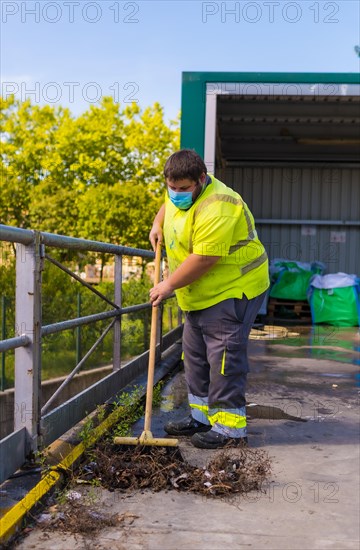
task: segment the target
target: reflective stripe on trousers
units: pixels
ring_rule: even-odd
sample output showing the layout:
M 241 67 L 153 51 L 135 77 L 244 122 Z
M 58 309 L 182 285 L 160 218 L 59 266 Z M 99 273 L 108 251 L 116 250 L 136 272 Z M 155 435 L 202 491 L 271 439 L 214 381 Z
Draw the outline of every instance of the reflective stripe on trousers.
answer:
M 248 336 L 252 325 L 264 298 L 264 294 L 249 301 L 244 295 L 243 299 L 229 299 L 204 310 L 190 312 L 186 313 L 183 340 L 184 360 L 186 381 L 188 386 L 188 397 L 193 417 L 198 421 L 212 425 L 212 429 L 229 437 L 246 437 L 245 391 L 248 368 L 247 353 Z
M 209 408 L 208 403 L 208 399 L 195 396 L 192 394 L 188 394 L 188 398 L 192 416 L 196 420 L 205 424 L 211 424 L 213 430 L 222 434 L 228 437 L 246 437 L 246 412 L 245 407 L 238 409 L 230 409 L 228 410 L 216 408 Z
M 209 424 L 208 411 L 208 397 L 198 397 L 193 395 L 189 393 L 188 395 L 188 399 L 191 410 L 192 417 L 196 420 L 205 424 Z

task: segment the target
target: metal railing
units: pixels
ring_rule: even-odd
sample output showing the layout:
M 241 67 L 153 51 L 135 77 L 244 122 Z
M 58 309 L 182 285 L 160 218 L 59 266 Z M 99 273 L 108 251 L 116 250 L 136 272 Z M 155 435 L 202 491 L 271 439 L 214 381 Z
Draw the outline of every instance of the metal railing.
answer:
M 20 467 L 28 455 L 37 451 L 40 446 L 48 445 L 95 409 L 97 405 L 110 399 L 142 370 L 147 362 L 147 352 L 121 369 L 121 321 L 122 315 L 152 308 L 149 302 L 122 308 L 122 255 L 153 259 L 155 254 L 150 251 L 42 232 L 0 225 L 0 241 L 16 243 L 16 272 L 15 337 L 0 341 L 0 353 L 15 349 L 14 419 L 14 432 L 0 441 L 0 483 Z M 41 407 L 41 373 L 42 337 L 108 319 L 110 322 L 103 332 L 47 402 Z M 45 261 L 50 262 L 102 299 L 102 300 L 113 309 L 44 326 L 42 322 L 42 273 Z M 47 249 L 52 247 L 87 252 L 107 253 L 114 256 L 114 296 L 111 300 L 76 274 L 48 254 Z M 54 409 L 50 410 L 59 395 L 111 330 L 113 331 L 113 372 L 74 397 Z M 175 342 L 181 335 L 181 317 L 178 316 L 178 326 L 163 337 L 161 328 L 158 340 L 158 357 L 162 350 Z M 160 327 L 162 327 L 162 308 L 159 307 Z

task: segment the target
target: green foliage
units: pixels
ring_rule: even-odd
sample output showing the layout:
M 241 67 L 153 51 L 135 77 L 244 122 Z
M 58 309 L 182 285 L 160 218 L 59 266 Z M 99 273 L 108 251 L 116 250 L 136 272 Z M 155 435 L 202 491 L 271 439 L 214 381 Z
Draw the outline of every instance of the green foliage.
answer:
M 92 447 L 93 439 L 93 430 L 99 425 L 103 422 L 106 416 L 106 412 L 107 408 L 105 404 L 101 405 L 98 405 L 94 414 L 89 415 L 84 419 L 82 423 L 82 427 L 78 434 L 82 443 L 86 449 L 86 453 L 88 458 L 93 459 L 93 451 Z
M 125 437 L 131 435 L 131 426 L 143 415 L 143 406 L 141 401 L 144 391 L 143 387 L 135 385 L 131 392 L 123 392 L 115 403 L 115 407 L 122 407 L 126 414 L 122 414 L 120 420 L 115 427 L 112 433 L 111 437 L 117 436 L 120 437 Z
M 101 299 L 49 262 L 45 262 L 45 268 L 43 274 L 43 325 L 46 325 L 77 317 L 77 296 L 81 295 L 81 307 L 80 316 L 90 315 L 112 308 L 104 303 Z M 45 380 L 67 374 L 76 366 L 76 330 L 67 330 L 43 338 L 42 345 L 42 379 Z M 150 311 L 145 310 L 122 316 L 122 327 L 121 356 L 124 360 L 142 353 L 148 346 Z M 8 338 L 14 336 L 15 314 L 15 274 L 13 258 L 8 265 L 0 265 L 0 299 L 3 291 L 6 298 L 6 334 Z M 146 275 L 141 279 L 133 278 L 123 284 L 123 303 L 124 307 L 131 305 L 148 302 L 151 283 Z M 83 369 L 103 366 L 112 364 L 113 349 L 112 332 L 111 330 L 85 364 Z M 90 349 L 110 321 L 103 321 L 94 324 L 84 325 L 80 329 L 82 356 Z M 12 387 L 14 380 L 14 352 L 6 352 L 6 387 Z M 97 285 L 97 289 L 110 299 L 114 297 L 114 284 L 110 282 L 104 282 Z M 0 325 L 2 312 L 0 308 Z
M 13 252 L 8 247 L 0 245 L 0 252 L 2 260 L 0 260 L 0 299 L 5 298 L 6 316 L 6 336 L 9 338 L 14 336 L 15 314 L 15 260 Z M 2 312 L 1 301 L 0 304 L 0 327 L 2 322 Z
M 149 249 L 149 240 L 148 235 L 154 217 L 160 206 L 160 202 L 154 196 L 147 187 L 137 182 L 129 182 L 126 186 L 118 182 L 110 187 L 106 182 L 95 186 L 88 187 L 78 199 L 78 235 L 85 238 L 99 240 L 106 242 L 145 249 Z
M 135 278 L 137 277 L 133 277 L 126 282 L 123 286 L 122 293 L 123 306 L 126 307 L 137 304 L 141 303 L 145 303 L 149 301 L 149 292 L 153 285 L 150 279 L 146 274 L 140 279 Z
M 145 389 L 140 386 L 134 386 L 131 392 L 123 392 L 115 403 L 115 407 L 123 407 L 126 414 L 122 415 L 120 420 L 112 432 L 111 437 L 116 436 L 122 437 L 131 436 L 131 430 L 132 426 L 138 419 L 142 417 L 144 413 L 143 396 Z M 153 388 L 153 406 L 160 406 L 162 399 L 163 381 L 159 381 Z
M 77 293 L 81 294 L 81 316 L 90 315 L 110 309 L 103 301 L 78 283 L 72 282 L 69 276 L 50 264 L 47 268 L 48 272 L 44 279 L 43 320 L 43 324 L 49 324 L 70 318 L 77 318 Z M 75 354 L 76 338 L 76 330 L 69 330 L 43 338 L 43 379 L 69 372 L 75 366 L 76 360 Z M 147 321 L 143 311 L 123 316 L 122 325 L 121 355 L 123 360 L 141 353 L 145 350 L 144 336 L 146 332 L 144 325 Z M 148 301 L 148 290 L 150 283 L 146 278 L 144 282 L 133 279 L 123 285 L 124 306 L 136 304 Z M 91 368 L 112 363 L 112 332 L 110 331 L 88 360 L 83 368 Z M 80 327 L 82 355 L 86 353 L 95 342 L 110 321 L 94 323 Z M 97 289 L 111 300 L 114 294 L 114 283 L 104 282 L 97 285 Z M 50 281 L 54 283 L 54 290 L 51 295 L 52 287 Z
M 87 416 L 83 423 L 82 427 L 79 433 L 79 436 L 81 440 L 85 447 L 89 447 L 91 439 L 93 430 L 94 428 L 94 420 L 93 416 Z
M 125 114 L 127 121 L 125 137 L 125 144 L 132 152 L 131 156 L 133 165 L 133 175 L 134 179 L 150 186 L 153 192 L 160 195 L 164 189 L 163 167 L 169 155 L 179 148 L 179 119 L 171 121 L 169 126 L 165 125 L 163 119 L 163 109 L 159 103 L 155 103 L 153 107 L 148 107 L 142 114 L 138 105 L 134 103 L 125 109 Z
M 164 190 L 163 167 L 168 156 L 179 147 L 179 120 L 165 124 L 163 108 L 157 103 L 143 111 L 135 104 L 123 108 L 108 97 L 75 118 L 68 109 L 34 105 L 29 101 L 21 102 L 12 96 L 7 99 L 0 98 L 0 129 L 2 136 L 2 148 L 0 160 L 0 223 L 19 227 L 35 229 L 140 248 L 149 249 L 148 235 L 153 218 L 161 203 Z M 81 295 L 81 316 L 104 311 L 104 302 L 46 261 L 43 276 L 43 325 L 77 317 L 77 294 Z M 70 330 L 43 338 L 42 379 L 67 374 L 76 364 L 76 332 Z M 142 352 L 148 344 L 149 310 L 124 316 L 122 320 L 122 359 L 127 358 Z M 6 296 L 6 321 L 7 337 L 14 336 L 15 314 L 15 285 L 14 252 L 10 244 L 1 247 L 0 270 L 0 296 Z M 123 306 L 147 302 L 151 283 L 144 274 L 140 281 L 134 279 L 123 285 Z M 107 256 L 56 250 L 51 250 L 51 254 L 74 269 L 82 267 L 99 256 L 104 266 Z M 110 332 L 84 367 L 105 365 L 112 362 L 112 336 Z M 83 355 L 89 349 L 104 329 L 107 323 L 101 322 L 80 328 Z M 13 380 L 13 351 L 6 354 L 6 376 L 9 386 Z M 113 285 L 102 283 L 97 288 L 112 299 Z
M 20 102 L 11 97 L 6 100 L 0 99 L 0 130 L 3 137 L 2 144 L 0 190 L 0 218 L 2 223 L 22 227 L 28 226 L 31 219 L 31 205 L 33 190 L 42 181 L 47 178 L 48 172 L 46 160 L 54 148 L 56 132 L 61 125 L 70 118 L 68 111 L 47 106 L 41 107 L 31 105 L 30 101 Z
M 163 399 L 162 394 L 164 383 L 163 381 L 159 381 L 154 387 L 153 392 L 153 405 L 154 407 L 162 405 L 161 404 Z
M 81 297 L 81 316 L 94 314 L 112 308 L 91 292 L 52 264 L 46 261 L 43 276 L 43 325 L 50 324 L 77 317 L 77 303 L 78 293 Z M 67 330 L 43 338 L 42 351 L 42 379 L 45 380 L 67 374 L 76 366 L 76 330 Z M 125 360 L 142 353 L 149 345 L 150 324 L 151 309 L 124 315 L 122 321 L 121 358 Z M 6 334 L 8 338 L 14 336 L 15 316 L 15 270 L 13 253 L 8 250 L 7 262 L 0 265 L 0 297 L 6 296 Z M 148 276 L 144 275 L 141 279 L 134 277 L 123 284 L 123 307 L 149 302 L 149 289 L 152 284 Z M 83 369 L 98 367 L 112 364 L 113 349 L 112 330 L 84 364 Z M 82 356 L 90 349 L 110 321 L 103 321 L 94 324 L 84 325 L 80 329 Z M 164 305 L 163 327 L 165 333 L 176 325 L 177 306 L 174 298 Z M 12 387 L 14 380 L 14 352 L 6 352 L 6 367 L 5 371 L 6 387 Z M 114 295 L 114 284 L 110 282 L 101 282 L 96 288 L 111 300 Z M 0 324 L 2 314 L 0 308 Z
M 99 405 L 96 410 L 97 414 L 97 421 L 99 424 L 102 423 L 106 416 L 106 405 L 102 404 L 104 405 Z
M 179 147 L 179 120 L 166 124 L 162 107 L 157 103 L 142 112 L 136 104 L 122 108 L 109 97 L 104 97 L 99 105 L 93 105 L 77 118 L 73 117 L 68 109 L 32 105 L 30 101 L 21 102 L 11 97 L 6 100 L 0 98 L 0 130 L 4 137 L 2 145 L 0 189 L 0 218 L 2 223 L 109 242 L 141 248 L 149 248 L 148 235 L 153 217 L 159 206 L 159 199 L 164 189 L 162 170 L 167 157 Z

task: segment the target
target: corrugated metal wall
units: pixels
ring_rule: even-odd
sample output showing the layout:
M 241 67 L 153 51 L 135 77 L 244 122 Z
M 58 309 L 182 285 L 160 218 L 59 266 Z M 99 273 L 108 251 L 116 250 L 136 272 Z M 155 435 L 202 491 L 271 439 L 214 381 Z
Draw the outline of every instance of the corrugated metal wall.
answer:
M 327 168 L 305 166 L 291 167 L 247 167 L 222 168 L 216 171 L 216 177 L 238 192 L 249 206 L 257 222 L 258 233 L 268 252 L 270 258 L 281 258 L 309 262 L 318 260 L 326 263 L 328 274 L 340 271 L 360 275 L 360 225 L 336 225 L 336 222 L 360 222 L 360 169 L 340 166 Z M 281 220 L 312 220 L 313 225 L 281 223 Z M 279 220 L 279 223 L 261 223 L 260 219 Z M 316 224 L 318 220 L 335 222 L 327 225 Z

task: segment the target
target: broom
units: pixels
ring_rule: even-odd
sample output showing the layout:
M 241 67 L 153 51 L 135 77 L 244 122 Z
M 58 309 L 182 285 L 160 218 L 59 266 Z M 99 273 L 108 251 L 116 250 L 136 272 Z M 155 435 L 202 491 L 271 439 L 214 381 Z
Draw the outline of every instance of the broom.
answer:
M 160 446 L 169 446 L 173 447 L 178 445 L 178 439 L 162 438 L 154 438 L 151 429 L 152 406 L 155 363 L 156 339 L 157 335 L 158 315 L 158 306 L 152 306 L 151 327 L 150 344 L 149 353 L 148 372 L 146 398 L 145 414 L 144 429 L 140 437 L 114 437 L 114 444 L 135 445 Z M 161 245 L 158 240 L 156 248 L 155 262 L 154 285 L 158 284 L 160 280 Z

